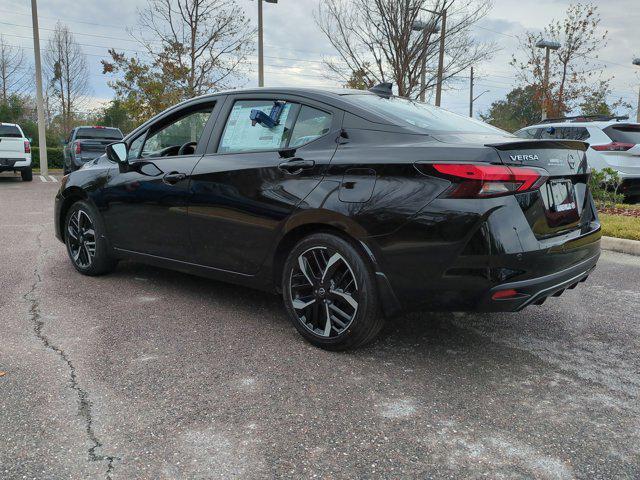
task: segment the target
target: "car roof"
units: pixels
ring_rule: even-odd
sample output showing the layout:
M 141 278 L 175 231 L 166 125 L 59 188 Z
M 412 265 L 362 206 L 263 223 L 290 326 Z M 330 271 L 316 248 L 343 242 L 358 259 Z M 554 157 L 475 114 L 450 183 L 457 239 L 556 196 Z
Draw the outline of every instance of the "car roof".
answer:
M 0 122 L 0 126 L 11 126 L 20 128 L 18 124 L 12 123 Z

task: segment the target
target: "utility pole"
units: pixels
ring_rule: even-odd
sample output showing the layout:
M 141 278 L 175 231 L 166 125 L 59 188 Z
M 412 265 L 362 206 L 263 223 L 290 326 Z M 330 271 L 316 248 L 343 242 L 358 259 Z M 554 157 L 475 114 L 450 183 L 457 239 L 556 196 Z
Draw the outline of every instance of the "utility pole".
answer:
M 440 107 L 441 103 L 441 98 L 443 77 L 444 61 L 445 44 L 446 26 L 446 22 L 447 12 L 446 7 L 444 7 L 440 16 L 441 20 L 440 41 L 440 45 L 439 58 L 437 80 L 435 105 Z
M 425 103 L 426 95 L 426 91 L 425 93 L 426 85 L 426 65 L 427 49 L 428 45 L 427 40 L 428 40 L 428 36 L 426 28 L 422 31 L 423 35 L 423 49 L 421 70 L 420 91 L 420 101 Z
M 637 122 L 640 123 L 640 88 L 639 86 L 638 98 Z M 640 57 L 633 59 L 633 65 L 640 66 Z
M 545 64 L 544 73 L 543 88 L 542 111 L 542 120 L 545 120 L 547 117 L 547 103 L 546 101 L 548 96 L 549 82 L 549 74 L 550 52 L 552 50 L 558 50 L 560 47 L 560 43 L 553 41 L 547 41 L 542 39 L 536 42 L 535 46 L 539 48 L 545 48 L 546 51 L 545 56 Z
M 259 87 L 264 87 L 264 68 L 263 45 L 263 0 L 258 0 L 258 83 Z M 264 0 L 265 2 L 270 3 L 277 3 L 279 0 Z
M 35 61 L 36 89 L 37 116 L 38 120 L 38 139 L 40 167 L 41 174 L 45 176 L 48 175 L 48 166 L 46 142 L 46 134 L 43 95 L 42 82 L 42 74 L 40 50 L 39 32 L 37 10 L 37 0 L 31 0 L 33 34 Z
M 471 66 L 470 71 L 470 90 L 469 103 L 469 117 L 473 117 L 473 103 L 474 99 L 473 95 L 474 91 L 474 70 L 473 66 Z

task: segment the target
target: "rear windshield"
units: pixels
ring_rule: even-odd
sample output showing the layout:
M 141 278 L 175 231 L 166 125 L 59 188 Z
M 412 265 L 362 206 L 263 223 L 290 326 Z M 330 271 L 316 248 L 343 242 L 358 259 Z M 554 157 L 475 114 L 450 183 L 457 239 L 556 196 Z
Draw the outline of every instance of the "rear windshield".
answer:
M 5 125 L 0 125 L 0 137 L 7 137 L 22 138 L 22 134 L 20 130 L 20 129 L 15 126 Z
M 604 129 L 604 132 L 610 137 L 612 141 L 620 143 L 640 144 L 640 125 L 617 125 L 615 126 L 611 126 Z
M 429 131 L 441 131 L 467 133 L 511 135 L 506 132 L 474 119 L 462 116 L 428 104 L 399 97 L 384 98 L 376 95 L 366 94 L 358 94 L 347 97 L 353 102 L 361 107 L 399 122 Z
M 79 128 L 76 134 L 76 139 L 96 139 L 115 140 L 119 140 L 123 138 L 123 135 L 119 129 L 111 128 Z

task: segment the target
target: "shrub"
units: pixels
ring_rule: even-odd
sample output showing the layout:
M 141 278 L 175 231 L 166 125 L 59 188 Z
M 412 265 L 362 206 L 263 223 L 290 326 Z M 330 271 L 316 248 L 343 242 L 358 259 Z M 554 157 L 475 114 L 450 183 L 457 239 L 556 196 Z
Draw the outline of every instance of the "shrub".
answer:
M 63 169 L 63 149 L 54 147 L 47 148 L 47 161 L 49 168 L 56 168 Z M 40 168 L 39 155 L 39 147 L 32 146 L 32 168 Z
M 620 178 L 617 171 L 610 168 L 605 168 L 601 170 L 592 169 L 589 181 L 589 187 L 595 201 L 606 206 L 614 205 L 620 203 L 624 200 L 624 195 L 617 193 L 620 186 Z

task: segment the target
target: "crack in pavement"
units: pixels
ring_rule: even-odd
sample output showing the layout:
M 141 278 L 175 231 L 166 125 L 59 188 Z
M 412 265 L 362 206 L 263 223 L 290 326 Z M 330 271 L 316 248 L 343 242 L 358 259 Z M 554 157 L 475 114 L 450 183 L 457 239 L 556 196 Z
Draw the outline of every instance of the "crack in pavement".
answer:
M 115 461 L 120 459 L 119 457 L 100 454 L 99 449 L 103 448 L 103 444 L 99 439 L 93 428 L 92 405 L 88 392 L 79 385 L 77 378 L 75 366 L 65 351 L 51 342 L 49 338 L 42 331 L 45 325 L 40 309 L 39 299 L 35 294 L 42 282 L 41 267 L 49 251 L 47 248 L 39 256 L 33 271 L 35 280 L 28 292 L 23 295 L 23 299 L 30 304 L 29 313 L 35 335 L 41 341 L 45 347 L 57 354 L 68 367 L 70 379 L 70 387 L 76 392 L 78 399 L 78 413 L 85 423 L 85 430 L 91 444 L 88 453 L 89 460 L 93 462 L 100 462 L 107 461 L 106 480 L 111 480 Z M 44 230 L 41 230 L 36 237 L 36 241 L 39 251 L 42 247 L 41 236 Z

